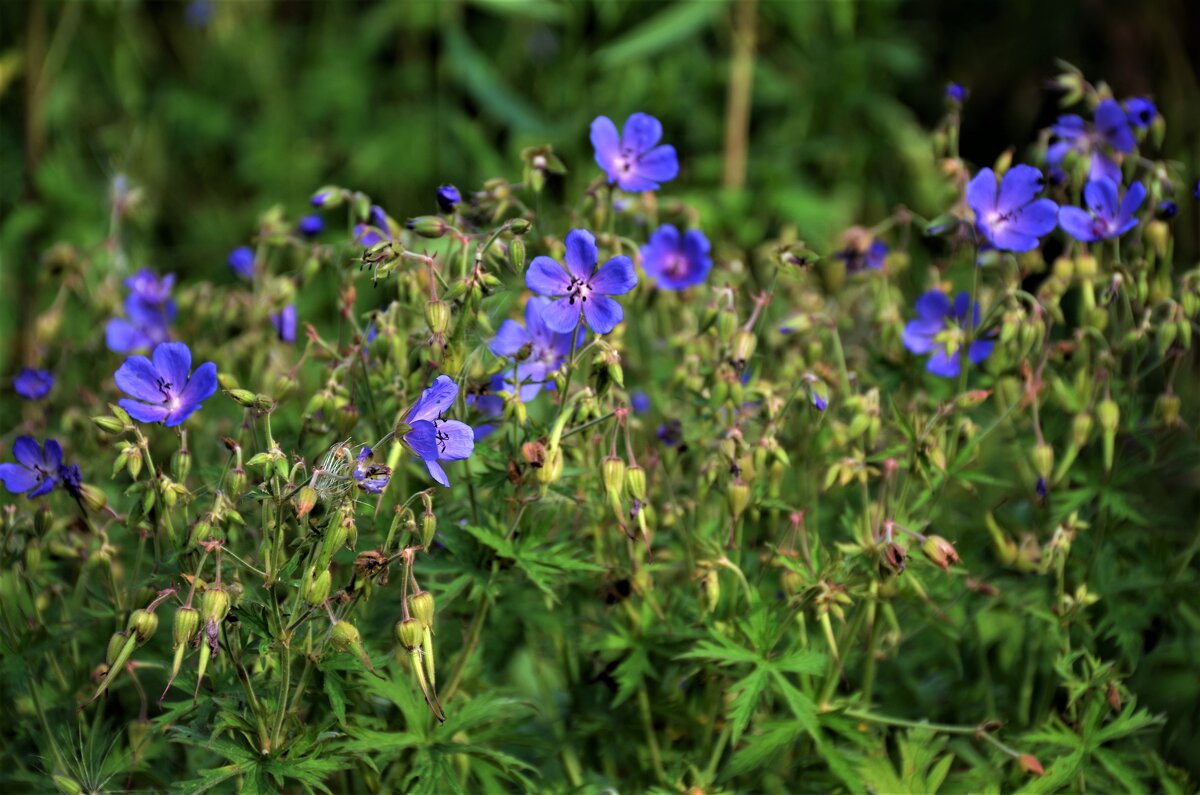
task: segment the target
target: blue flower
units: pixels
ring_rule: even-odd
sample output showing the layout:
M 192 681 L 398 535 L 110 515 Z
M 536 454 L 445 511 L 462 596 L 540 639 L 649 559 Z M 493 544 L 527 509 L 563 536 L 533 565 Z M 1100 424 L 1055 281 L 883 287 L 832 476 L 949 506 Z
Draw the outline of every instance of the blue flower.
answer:
M 563 333 L 570 333 L 579 325 L 581 312 L 589 327 L 598 334 L 608 334 L 623 318 L 623 307 L 609 296 L 627 293 L 638 283 L 632 260 L 626 256 L 616 256 L 597 269 L 598 252 L 593 235 L 586 230 L 575 229 L 567 234 L 565 259 L 567 271 L 551 257 L 539 256 L 532 261 L 526 275 L 526 286 L 536 293 L 559 298 L 542 311 L 542 320 L 549 329 Z
M 610 184 L 617 183 L 622 190 L 635 192 L 659 189 L 660 183 L 675 179 L 679 169 L 676 151 L 672 145 L 657 145 L 662 136 L 662 125 L 656 118 L 643 113 L 635 113 L 629 117 L 620 136 L 613 121 L 607 117 L 598 117 L 591 123 L 590 138 L 595 150 L 595 161 L 606 172 Z
M 536 396 L 551 374 L 559 369 L 570 353 L 574 333 L 577 346 L 584 336 L 584 330 L 573 328 L 565 334 L 549 328 L 543 318 L 551 305 L 550 299 L 534 296 L 527 301 L 525 309 L 525 327 L 513 320 L 505 320 L 489 344 L 489 351 L 498 356 L 517 359 L 514 384 L 512 371 L 497 376 L 490 387 L 494 391 L 512 391 L 519 383 L 521 402 L 528 402 Z
M 1128 120 L 1133 126 L 1144 129 L 1150 126 L 1158 114 L 1157 109 L 1153 101 L 1145 97 L 1137 97 L 1126 100 L 1125 107 Z
M 364 491 L 374 494 L 381 493 L 389 483 L 391 475 L 391 469 L 386 466 L 366 463 L 374 453 L 369 446 L 364 446 L 357 457 L 352 474 L 354 479 Z
M 191 373 L 191 352 L 186 344 L 179 342 L 160 343 L 153 351 L 152 360 L 140 355 L 129 357 L 114 374 L 117 387 L 134 399 L 122 398 L 119 403 L 135 420 L 146 423 L 161 422 L 168 427 L 178 426 L 216 392 L 217 385 L 216 364 L 207 361 Z
M 314 237 L 318 235 L 322 232 L 324 225 L 323 219 L 319 215 L 311 214 L 301 218 L 297 226 L 298 231 L 303 235 L 307 237 Z
M 1082 155 L 1090 156 L 1089 179 L 1104 177 L 1120 182 L 1120 168 L 1103 149 L 1105 145 L 1115 151 L 1124 153 L 1132 151 L 1137 144 L 1125 112 L 1115 100 L 1108 99 L 1101 102 L 1095 110 L 1093 129 L 1089 129 L 1084 119 L 1076 114 L 1061 115 L 1051 129 L 1058 140 L 1047 149 L 1047 164 L 1055 169 L 1060 168 L 1067 152 L 1074 150 Z
M 1167 199 L 1162 201 L 1157 205 L 1156 210 L 1159 217 L 1165 220 L 1168 220 L 1175 217 L 1178 211 L 1178 207 L 1175 201 Z
M 49 371 L 24 368 L 13 381 L 13 388 L 18 395 L 27 400 L 39 400 L 46 396 L 54 385 L 54 377 Z
M 630 395 L 630 404 L 633 410 L 637 414 L 642 414 L 648 411 L 651 407 L 651 399 L 643 390 L 634 390 Z
M 683 434 L 682 423 L 679 419 L 673 418 L 662 424 L 657 428 L 656 433 L 657 438 L 667 447 L 678 447 L 683 440 Z
M 642 265 L 647 275 L 655 279 L 658 286 L 668 290 L 679 290 L 702 283 L 706 278 L 712 267 L 709 241 L 700 230 L 690 229 L 681 236 L 676 227 L 670 224 L 663 224 L 653 233 L 648 242 L 641 250 Z
M 438 206 L 442 212 L 448 214 L 453 212 L 455 208 L 462 200 L 461 194 L 455 186 L 448 184 L 443 184 L 437 190 L 436 195 Z
M 1114 99 L 1106 99 L 1099 103 L 1094 113 L 1093 120 L 1096 133 L 1102 141 L 1111 147 L 1116 151 L 1125 153 L 1130 152 L 1136 147 L 1136 141 L 1125 112 Z
M 227 261 L 230 269 L 237 275 L 243 278 L 252 279 L 254 275 L 255 265 L 255 253 L 253 249 L 248 246 L 240 246 L 235 248 L 229 253 Z
M 975 213 L 977 225 L 987 239 L 996 249 L 1018 252 L 1030 251 L 1038 246 L 1038 239 L 1053 230 L 1057 221 L 1057 205 L 1050 199 L 1036 197 L 1044 185 L 1041 171 L 1026 165 L 1016 165 L 1006 172 L 998 191 L 996 176 L 991 168 L 983 168 L 968 184 L 966 194 L 967 203 Z
M 1094 242 L 1121 236 L 1138 224 L 1138 219 L 1133 216 L 1146 197 L 1146 190 L 1141 183 L 1135 183 L 1129 187 L 1122 200 L 1118 201 L 1118 185 L 1109 179 L 1090 180 L 1084 188 L 1084 199 L 1087 209 L 1070 206 L 1060 208 L 1058 220 L 1063 230 L 1080 242 Z
M 866 236 L 847 232 L 848 245 L 834 256 L 845 261 L 847 273 L 857 273 L 865 269 L 882 270 L 890 248 L 883 241 L 876 238 L 871 238 L 869 243 L 863 248 Z
M 294 343 L 296 339 L 297 319 L 296 308 L 294 304 L 289 304 L 278 313 L 271 313 L 270 318 L 279 340 L 286 343 Z
M 411 408 L 404 420 L 411 428 L 403 437 L 408 446 L 423 460 L 431 476 L 442 486 L 449 487 L 449 481 L 443 468 L 438 462 L 442 460 L 461 460 L 471 456 L 474 445 L 474 437 L 471 427 L 460 421 L 442 419 L 442 415 L 453 404 L 458 392 L 458 385 L 446 375 L 439 375 Z
M 367 222 L 357 224 L 354 228 L 354 240 L 357 245 L 369 248 L 392 239 L 391 226 L 385 211 L 379 205 L 372 205 L 368 215 Z
M 920 355 L 932 353 L 927 366 L 928 372 L 945 377 L 956 377 L 960 371 L 960 361 L 959 350 L 965 339 L 970 298 L 967 292 L 959 293 L 952 307 L 946 294 L 933 289 L 919 297 L 915 306 L 918 317 L 906 325 L 902 337 L 904 344 L 912 353 Z M 977 338 L 969 345 L 968 358 L 971 363 L 978 364 L 988 358 L 994 348 L 994 340 Z M 972 326 L 977 326 L 980 319 L 980 307 L 976 302 L 970 313 Z
M 17 494 L 28 493 L 28 498 L 32 499 L 50 493 L 60 481 L 63 453 L 60 444 L 54 439 L 47 439 L 43 450 L 36 440 L 28 436 L 21 436 L 14 441 L 12 450 L 17 463 L 0 463 L 0 479 L 10 493 Z
M 969 90 L 957 82 L 952 82 L 947 85 L 945 95 L 947 100 L 956 104 L 960 104 L 964 103 L 969 95 Z
M 61 465 L 59 469 L 59 476 L 64 489 L 70 496 L 78 501 L 83 498 L 83 484 L 81 471 L 78 465 L 73 464 L 71 465 Z
M 176 312 L 176 305 L 169 296 L 174 282 L 174 274 L 169 274 L 159 279 L 148 269 L 144 268 L 124 282 L 131 291 L 124 304 L 126 318 L 114 318 L 106 325 L 106 344 L 113 352 L 122 353 L 149 348 L 168 339 L 168 327 Z

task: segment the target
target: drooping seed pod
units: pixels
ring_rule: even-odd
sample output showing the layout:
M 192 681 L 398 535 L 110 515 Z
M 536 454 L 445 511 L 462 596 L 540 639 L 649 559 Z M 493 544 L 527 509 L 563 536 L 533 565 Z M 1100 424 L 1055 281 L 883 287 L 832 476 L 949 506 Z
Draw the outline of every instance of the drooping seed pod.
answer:
M 408 601 L 410 612 L 423 628 L 432 628 L 435 610 L 434 599 L 431 593 L 423 590 L 409 596 Z
M 369 658 L 361 641 L 360 633 L 353 624 L 345 620 L 338 620 L 331 628 L 330 642 L 339 650 L 352 652 L 372 674 L 378 676 Z
M 317 607 L 324 603 L 330 593 L 332 577 L 330 569 L 326 569 L 317 575 L 314 569 L 310 569 L 302 590 L 302 599 L 311 606 Z
M 156 632 L 158 625 L 158 619 L 154 612 L 143 609 L 139 609 L 132 612 L 127 623 L 127 630 L 133 633 L 137 640 L 137 645 L 144 645 Z
M 212 587 L 204 591 L 201 598 L 200 616 L 202 624 L 206 626 L 210 624 L 220 624 L 227 616 L 230 606 L 230 596 L 225 589 L 218 587 Z

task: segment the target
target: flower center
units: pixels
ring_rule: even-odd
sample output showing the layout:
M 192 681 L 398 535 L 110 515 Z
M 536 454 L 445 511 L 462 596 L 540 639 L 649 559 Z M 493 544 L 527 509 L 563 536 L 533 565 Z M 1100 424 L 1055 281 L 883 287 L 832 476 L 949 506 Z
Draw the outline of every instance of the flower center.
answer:
M 615 158 L 615 164 L 618 171 L 621 175 L 629 175 L 633 170 L 639 159 L 639 155 L 631 150 L 627 149 L 622 149 L 620 154 Z
M 688 270 L 688 262 L 685 256 L 679 253 L 671 253 L 666 256 L 663 267 L 663 272 L 668 276 L 672 278 L 679 278 L 685 276 Z
M 591 286 L 587 281 L 573 277 L 567 291 L 567 295 L 570 304 L 574 304 L 577 297 L 582 303 L 586 301 L 592 290 Z
M 173 408 L 178 405 L 178 400 L 171 391 L 172 387 L 172 383 L 160 377 L 156 379 L 156 387 L 163 396 L 163 403 L 172 405 Z

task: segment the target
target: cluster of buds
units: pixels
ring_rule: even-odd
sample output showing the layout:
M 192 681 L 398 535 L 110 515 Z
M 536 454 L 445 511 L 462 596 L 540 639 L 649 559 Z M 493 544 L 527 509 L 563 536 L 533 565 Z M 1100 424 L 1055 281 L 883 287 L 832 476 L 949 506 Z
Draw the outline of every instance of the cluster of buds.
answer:
M 176 592 L 172 587 L 160 592 L 146 608 L 134 610 L 127 619 L 126 630 L 114 633 L 111 637 L 106 650 L 104 674 L 96 691 L 87 703 L 92 703 L 108 690 L 111 684 L 128 663 L 135 649 L 144 645 L 153 637 L 158 627 L 158 618 L 155 612 L 160 604 Z

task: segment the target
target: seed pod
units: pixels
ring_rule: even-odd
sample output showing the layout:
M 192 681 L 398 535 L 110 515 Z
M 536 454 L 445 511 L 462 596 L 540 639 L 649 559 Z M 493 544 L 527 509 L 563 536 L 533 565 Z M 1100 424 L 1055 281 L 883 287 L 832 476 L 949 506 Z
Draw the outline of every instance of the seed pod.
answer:
M 186 644 L 192 641 L 198 632 L 200 624 L 200 616 L 198 611 L 191 607 L 180 607 L 175 611 L 173 630 L 173 642 L 176 647 Z
M 731 340 L 737 328 L 737 316 L 736 311 L 729 307 L 725 307 L 718 312 L 716 325 L 719 339 L 723 342 L 727 342 Z
M 200 615 L 202 623 L 207 627 L 210 623 L 219 624 L 224 620 L 228 613 L 230 606 L 230 597 L 227 591 L 218 587 L 213 587 L 204 591 L 201 600 Z
M 732 358 L 735 365 L 741 369 L 752 356 L 756 348 L 757 339 L 753 333 L 744 329 L 739 331 L 734 335 L 732 345 Z
M 540 468 L 535 470 L 535 478 L 539 484 L 548 485 L 558 480 L 561 475 L 563 464 L 563 456 L 561 447 L 554 445 L 547 450 L 546 461 L 544 465 Z
M 83 791 L 82 786 L 74 779 L 67 776 L 55 774 L 51 777 L 54 785 L 57 791 L 61 795 L 82 795 Z
M 1157 397 L 1154 408 L 1154 414 L 1164 427 L 1173 427 L 1179 424 L 1181 401 L 1178 395 L 1171 393 L 1163 393 Z
M 427 511 L 423 516 L 421 528 L 421 542 L 424 549 L 428 550 L 435 536 L 437 528 L 437 518 L 433 513 Z
M 432 239 L 436 239 L 445 235 L 449 228 L 442 218 L 435 216 L 420 216 L 409 220 L 406 225 L 409 230 L 422 237 Z
M 740 480 L 735 480 L 729 484 L 727 492 L 727 500 L 730 513 L 732 517 L 735 521 L 739 518 L 746 508 L 749 502 L 750 493 L 749 486 Z
M 185 481 L 190 472 L 192 461 L 192 456 L 190 452 L 187 448 L 181 448 L 172 456 L 172 470 L 175 480 L 181 482 Z
M 955 548 L 943 537 L 936 535 L 929 535 L 922 545 L 922 551 L 930 561 L 945 571 L 949 571 L 949 566 L 959 561 L 959 557 Z
M 256 396 L 254 392 L 250 390 L 234 388 L 234 389 L 225 390 L 225 394 L 242 406 L 248 408 L 252 408 L 255 406 Z
M 332 576 L 331 571 L 327 569 L 314 576 L 314 569 L 310 569 L 309 574 L 302 589 L 302 598 L 310 605 L 316 607 L 324 603 L 330 593 Z
M 127 629 L 136 636 L 138 645 L 144 645 L 156 632 L 158 624 L 158 618 L 154 613 L 143 609 L 139 609 L 132 612 L 127 623 Z
M 327 569 L 335 553 L 347 542 L 348 530 L 345 522 L 336 519 L 326 530 L 322 541 L 322 545 L 317 564 L 319 568 Z
M 520 275 L 524 270 L 526 258 L 526 250 L 524 241 L 519 238 L 515 238 L 508 244 L 508 263 L 515 274 Z
M 318 497 L 316 490 L 310 486 L 304 486 L 299 491 L 294 499 L 293 503 L 298 517 L 303 517 L 310 513 L 317 503 Z
M 420 648 L 423 640 L 423 631 L 420 621 L 410 618 L 398 621 L 395 627 L 395 634 L 398 641 L 405 649 L 411 652 Z
M 645 470 L 636 464 L 627 468 L 625 474 L 625 483 L 626 489 L 631 497 L 642 502 L 646 502 L 647 492 L 647 480 Z
M 126 428 L 124 424 L 114 417 L 106 416 L 96 416 L 91 418 L 92 422 L 99 428 L 107 433 L 116 435 L 124 432 Z
M 1033 464 L 1035 472 L 1042 478 L 1049 478 L 1053 470 L 1054 458 L 1054 449 L 1047 444 L 1043 443 L 1035 445 L 1031 453 L 1031 460 Z
M 423 628 L 432 629 L 435 609 L 433 595 L 426 591 L 420 591 L 409 596 L 408 600 L 410 612 Z
M 1072 428 L 1072 438 L 1073 444 L 1080 449 L 1086 445 L 1093 427 L 1093 420 L 1091 415 L 1086 412 L 1081 412 L 1073 417 Z
M 375 671 L 361 641 L 360 633 L 354 625 L 347 621 L 341 619 L 332 626 L 330 639 L 332 644 L 338 649 L 344 651 L 351 651 L 363 664 L 373 675 Z
M 1120 423 L 1120 409 L 1116 402 L 1110 398 L 1101 401 L 1098 405 L 1096 410 L 1097 418 L 1103 433 L 1103 444 L 1105 469 L 1107 473 L 1112 469 L 1115 451 L 1115 443 L 1116 433 Z
M 110 668 L 115 662 L 129 637 L 128 632 L 115 632 L 110 638 L 106 649 L 105 662 Z
M 438 335 L 445 334 L 449 327 L 451 318 L 450 308 L 445 302 L 438 299 L 426 301 L 424 310 L 426 322 L 431 333 Z

